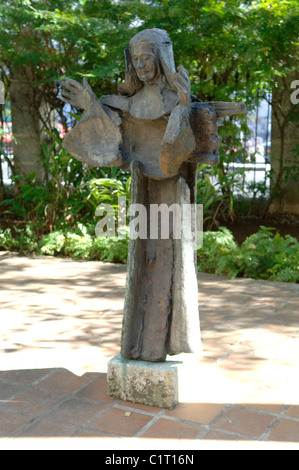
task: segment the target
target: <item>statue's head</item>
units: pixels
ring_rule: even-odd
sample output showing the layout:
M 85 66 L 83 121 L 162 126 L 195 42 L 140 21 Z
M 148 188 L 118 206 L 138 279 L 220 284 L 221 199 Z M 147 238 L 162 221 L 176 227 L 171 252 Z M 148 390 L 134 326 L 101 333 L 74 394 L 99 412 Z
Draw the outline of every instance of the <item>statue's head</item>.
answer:
M 172 74 L 175 70 L 172 45 L 168 32 L 155 28 L 142 31 L 135 35 L 129 42 L 129 47 L 125 50 L 126 62 L 126 75 L 125 82 L 119 86 L 119 93 L 124 94 L 131 95 L 137 92 L 146 83 L 157 83 L 162 82 L 172 88 Z

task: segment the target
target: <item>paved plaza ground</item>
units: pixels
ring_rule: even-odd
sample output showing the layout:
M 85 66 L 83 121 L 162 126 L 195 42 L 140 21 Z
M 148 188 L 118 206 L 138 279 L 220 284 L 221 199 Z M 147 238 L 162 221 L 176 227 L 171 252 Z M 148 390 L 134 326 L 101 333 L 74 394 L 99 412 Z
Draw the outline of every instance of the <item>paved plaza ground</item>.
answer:
M 199 301 L 203 348 L 204 352 L 199 365 L 200 375 L 198 388 L 190 394 L 190 401 L 178 404 L 173 410 L 162 409 L 115 400 L 108 397 L 106 379 L 107 363 L 119 350 L 126 275 L 126 266 L 48 257 L 26 257 L 0 251 L 0 307 L 1 319 L 0 342 L 0 448 L 7 448 L 50 445 L 104 449 L 157 449 L 254 448 L 299 448 L 299 285 L 238 279 L 234 280 L 198 273 Z

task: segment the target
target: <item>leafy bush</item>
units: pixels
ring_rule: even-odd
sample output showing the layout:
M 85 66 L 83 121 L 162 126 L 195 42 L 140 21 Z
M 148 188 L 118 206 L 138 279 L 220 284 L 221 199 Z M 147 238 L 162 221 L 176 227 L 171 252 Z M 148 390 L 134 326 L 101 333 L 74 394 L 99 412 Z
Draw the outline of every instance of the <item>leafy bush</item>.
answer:
M 261 226 L 259 231 L 247 238 L 239 248 L 230 230 L 221 226 L 217 232 L 205 232 L 203 236 L 203 246 L 197 251 L 198 271 L 221 275 L 226 275 L 230 278 L 239 277 L 249 277 L 255 279 L 299 283 L 299 242 L 294 238 L 288 235 L 284 237 L 274 232 L 275 229 Z M 32 253 L 55 256 L 66 256 L 78 259 L 92 260 L 117 263 L 126 263 L 127 259 L 129 238 L 105 237 L 97 238 L 93 235 L 94 228 L 78 224 L 75 230 L 70 231 L 62 230 L 57 230 L 44 236 L 38 240 L 30 224 L 24 229 L 14 229 L 15 235 L 10 229 L 0 230 L 0 249 L 10 251 L 18 251 L 25 254 Z
M 62 253 L 64 247 L 65 241 L 65 235 L 62 230 L 60 230 L 48 234 L 46 235 L 40 240 L 39 245 L 39 253 L 45 255 L 49 255 L 53 256 Z
M 4 231 L 0 229 L 0 249 L 10 251 L 18 251 L 24 253 L 32 253 L 36 251 L 38 246 L 37 240 L 37 236 L 35 235 L 34 230 L 31 224 L 28 224 L 25 229 L 14 228 L 15 234 L 14 236 L 11 230 L 12 229 L 8 228 Z
M 261 226 L 259 231 L 247 238 L 244 242 L 241 247 L 238 247 L 231 232 L 226 228 L 220 227 L 218 232 L 208 232 L 204 233 L 203 247 L 198 251 L 198 270 L 206 272 L 227 275 L 231 278 L 237 277 L 246 277 L 265 280 L 289 282 L 299 282 L 299 242 L 294 238 L 288 235 L 283 237 L 277 233 L 274 235 L 274 228 Z
M 71 257 L 77 259 L 94 260 L 118 263 L 126 263 L 127 259 L 128 245 L 128 238 L 123 239 L 119 239 L 115 237 L 111 238 L 96 238 L 89 234 L 87 229 L 88 228 L 79 223 L 76 231 L 67 232 L 60 230 L 53 232 L 41 238 L 38 251 L 40 254 L 56 256 L 57 255 Z
M 75 231 L 65 232 L 64 237 L 64 242 L 62 248 L 65 255 L 73 258 L 80 259 L 90 259 L 90 251 L 93 241 L 92 236 L 88 234 L 88 228 L 79 223 Z M 58 239 L 62 237 L 58 235 Z
M 11 229 L 7 228 L 9 229 L 4 230 L 4 231 L 0 229 L 0 249 L 5 249 L 3 250 L 11 251 L 14 249 L 16 241 L 15 240 L 11 232 Z
M 43 154 L 38 157 L 45 173 L 45 181 L 41 182 L 36 181 L 36 172 L 12 177 L 19 187 L 15 196 L 0 203 L 6 207 L 3 213 L 6 219 L 13 220 L 32 221 L 39 230 L 41 234 L 62 229 L 67 230 L 82 221 L 86 224 L 93 220 L 97 206 L 104 202 L 117 208 L 118 196 L 125 196 L 128 206 L 130 198 L 130 174 L 116 168 L 87 168 L 68 153 L 63 146 L 57 130 L 47 133 L 51 142 L 49 146 L 42 144 Z
M 235 264 L 235 259 L 238 252 L 238 247 L 231 232 L 226 227 L 219 227 L 219 230 L 214 232 L 212 231 L 204 232 L 203 237 L 203 246 L 198 251 L 198 270 L 201 271 L 216 274 L 224 274 L 233 277 L 238 274 L 238 271 Z
M 127 262 L 128 246 L 128 238 L 123 239 L 119 239 L 115 237 L 110 238 L 97 238 L 94 242 L 91 248 L 91 259 L 102 261 L 110 262 L 119 263 L 125 264 Z
M 299 245 L 298 240 L 288 235 L 283 237 L 277 233 L 273 236 L 273 229 L 261 226 L 259 231 L 246 239 L 241 248 L 238 260 L 241 274 L 257 279 L 268 279 L 276 281 L 299 282 Z

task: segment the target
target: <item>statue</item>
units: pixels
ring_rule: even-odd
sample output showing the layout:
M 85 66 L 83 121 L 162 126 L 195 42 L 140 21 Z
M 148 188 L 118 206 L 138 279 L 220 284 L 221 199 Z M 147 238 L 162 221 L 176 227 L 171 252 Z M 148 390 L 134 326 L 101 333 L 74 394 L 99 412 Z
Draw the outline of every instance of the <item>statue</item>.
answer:
M 92 166 L 115 166 L 132 171 L 132 204 L 141 204 L 148 209 L 165 203 L 170 209 L 174 205 L 189 206 L 191 210 L 189 220 L 192 233 L 196 232 L 196 188 L 197 166 L 199 162 L 214 165 L 218 163 L 221 140 L 217 132 L 217 117 L 245 113 L 245 106 L 241 103 L 212 102 L 203 103 L 191 94 L 190 80 L 187 71 L 180 65 L 176 72 L 171 41 L 166 31 L 155 28 L 139 32 L 129 41 L 129 47 L 125 50 L 126 70 L 125 81 L 119 87 L 119 94 L 103 96 L 101 102 L 95 95 L 85 78 L 82 84 L 70 79 L 63 82 L 62 100 L 84 111 L 80 120 L 64 139 L 64 146 L 75 158 Z M 146 237 L 130 239 L 127 281 L 122 333 L 121 354 L 123 358 L 153 362 L 164 361 L 167 355 L 186 353 L 201 354 L 201 343 L 198 304 L 196 257 L 192 240 L 184 235 L 186 228 L 183 221 L 179 236 L 175 236 L 174 223 L 170 224 L 169 237 Z M 149 236 L 150 216 L 148 211 L 148 232 Z

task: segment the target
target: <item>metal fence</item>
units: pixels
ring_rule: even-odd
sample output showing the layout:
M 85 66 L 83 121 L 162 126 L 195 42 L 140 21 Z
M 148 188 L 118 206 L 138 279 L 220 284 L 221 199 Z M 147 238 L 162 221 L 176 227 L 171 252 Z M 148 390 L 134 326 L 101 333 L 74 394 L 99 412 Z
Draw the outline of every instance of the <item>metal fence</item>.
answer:
M 248 197 L 253 197 L 259 195 L 263 195 L 267 196 L 269 192 L 270 186 L 271 154 L 271 106 L 268 99 L 260 101 L 259 105 L 254 112 L 249 113 L 246 117 L 247 125 L 250 131 L 249 136 L 243 135 L 242 138 L 246 152 L 247 158 L 245 162 L 237 158 L 228 165 L 230 170 L 235 171 L 240 171 L 240 186 L 235 188 L 234 193 L 243 193 L 248 195 Z

